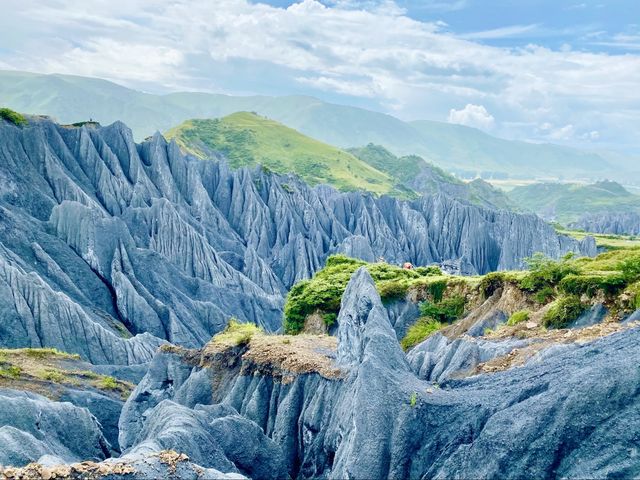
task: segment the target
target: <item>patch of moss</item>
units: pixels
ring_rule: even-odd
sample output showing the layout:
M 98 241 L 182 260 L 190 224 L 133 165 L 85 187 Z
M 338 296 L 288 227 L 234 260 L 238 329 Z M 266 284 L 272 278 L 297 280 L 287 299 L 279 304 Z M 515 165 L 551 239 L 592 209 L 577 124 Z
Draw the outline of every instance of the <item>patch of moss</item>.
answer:
M 623 273 L 615 273 L 606 275 L 584 274 L 579 275 L 573 274 L 569 275 L 562 279 L 559 285 L 559 290 L 567 294 L 578 295 L 586 295 L 592 298 L 599 290 L 608 295 L 613 295 L 618 293 L 625 288 L 627 281 Z

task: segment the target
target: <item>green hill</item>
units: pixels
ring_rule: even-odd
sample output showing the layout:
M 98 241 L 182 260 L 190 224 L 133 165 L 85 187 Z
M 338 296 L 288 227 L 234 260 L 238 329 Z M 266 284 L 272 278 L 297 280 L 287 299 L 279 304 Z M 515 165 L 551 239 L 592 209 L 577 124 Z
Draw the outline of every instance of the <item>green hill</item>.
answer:
M 136 138 L 141 139 L 157 131 L 165 131 L 191 118 L 218 118 L 239 111 L 254 111 L 272 118 L 313 138 L 341 148 L 356 147 L 370 143 L 383 145 L 395 155 L 417 154 L 445 169 L 473 177 L 479 172 L 484 177 L 550 178 L 554 177 L 599 179 L 603 176 L 629 181 L 630 164 L 625 158 L 610 156 L 606 160 L 600 155 L 555 145 L 544 145 L 498 139 L 472 128 L 431 121 L 404 122 L 389 115 L 354 107 L 327 103 L 312 97 L 302 96 L 269 97 L 265 96 L 238 97 L 214 94 L 190 92 L 156 95 L 135 91 L 104 80 L 66 75 L 44 75 L 11 71 L 0 71 L 0 104 L 20 112 L 51 115 L 62 123 L 73 123 L 91 118 L 105 124 L 121 119 L 132 129 Z M 636 177 L 640 179 L 640 174 L 635 167 Z
M 169 139 L 175 139 L 182 149 L 200 157 L 205 157 L 215 151 L 222 152 L 234 168 L 259 164 L 279 173 L 295 173 L 311 185 L 328 184 L 344 191 L 357 190 L 364 190 L 379 194 L 392 194 L 398 196 L 408 196 L 412 194 L 408 189 L 402 190 L 391 176 L 376 169 L 349 153 L 306 136 L 273 120 L 268 119 L 253 113 L 239 112 L 220 119 L 204 120 L 189 120 L 168 131 L 165 136 Z
M 462 181 L 433 164 L 416 155 L 397 157 L 383 147 L 378 145 L 369 144 L 365 147 L 349 149 L 348 151 L 375 168 L 392 176 L 400 183 L 419 193 L 427 195 L 437 193 L 444 193 L 461 200 L 477 205 L 510 210 L 517 210 L 515 204 L 507 197 L 505 193 L 479 178 L 470 182 Z
M 552 183 L 540 183 L 515 188 L 508 193 L 509 198 L 515 203 L 523 208 L 533 211 L 549 221 L 555 221 L 563 225 L 576 221 L 586 214 L 601 213 L 640 212 L 640 197 L 629 192 L 616 182 L 603 181 L 588 185 Z

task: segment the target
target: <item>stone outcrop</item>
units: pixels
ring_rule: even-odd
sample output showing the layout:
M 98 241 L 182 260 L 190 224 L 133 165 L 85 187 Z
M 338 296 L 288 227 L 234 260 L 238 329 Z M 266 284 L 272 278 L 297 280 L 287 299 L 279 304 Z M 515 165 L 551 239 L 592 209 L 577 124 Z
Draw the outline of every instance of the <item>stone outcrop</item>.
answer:
M 166 438 L 160 427 L 170 421 L 170 410 L 183 412 L 177 418 L 202 420 L 210 409 L 240 416 L 256 425 L 272 443 L 260 439 L 263 448 L 273 449 L 265 468 L 276 468 L 282 458 L 290 475 L 295 478 L 449 478 L 520 477 L 524 474 L 535 478 L 633 477 L 640 474 L 640 462 L 634 454 L 640 382 L 638 372 L 640 329 L 634 328 L 584 344 L 577 343 L 549 350 L 534 362 L 502 372 L 433 384 L 433 369 L 421 379 L 412 370 L 398 344 L 395 333 L 367 272 L 362 268 L 354 274 L 344 296 L 338 322 L 338 345 L 336 363 L 346 372 L 342 378 L 327 378 L 315 373 L 298 375 L 288 384 L 263 373 L 243 374 L 242 368 L 194 364 L 190 359 L 171 352 L 160 353 L 154 360 L 152 368 L 125 405 L 121 419 L 121 444 L 132 451 L 155 437 Z M 172 429 L 173 442 L 161 444 L 197 457 L 202 443 L 183 439 L 188 431 L 200 436 L 206 429 L 186 421 Z M 442 337 L 433 337 L 441 350 L 452 343 Z M 477 354 L 482 356 L 488 345 L 479 344 Z M 438 347 L 421 349 L 436 354 Z
M 539 250 L 555 258 L 569 250 L 593 255 L 595 246 L 557 235 L 551 227 L 534 216 L 487 209 L 462 203 L 441 193 L 409 202 L 357 192 L 341 193 L 323 185 L 312 189 L 293 177 L 274 175 L 260 168 L 231 171 L 224 162 L 189 159 L 158 134 L 140 144 L 134 143 L 130 130 L 118 122 L 110 126 L 65 127 L 33 116 L 22 129 L 0 121 L 0 313 L 0 347 L 49 346 L 76 353 L 95 364 L 133 365 L 148 362 L 156 348 L 165 341 L 188 347 L 200 347 L 225 326 L 230 316 L 257 323 L 270 332 L 280 329 L 284 294 L 294 282 L 311 276 L 331 253 L 340 252 L 370 260 L 381 257 L 395 263 L 409 261 L 416 265 L 449 262 L 465 274 L 520 267 L 522 259 Z
M 592 214 L 586 215 L 576 222 L 572 223 L 569 227 L 594 233 L 624 235 L 640 235 L 640 213 L 631 212 L 617 213 L 608 213 Z

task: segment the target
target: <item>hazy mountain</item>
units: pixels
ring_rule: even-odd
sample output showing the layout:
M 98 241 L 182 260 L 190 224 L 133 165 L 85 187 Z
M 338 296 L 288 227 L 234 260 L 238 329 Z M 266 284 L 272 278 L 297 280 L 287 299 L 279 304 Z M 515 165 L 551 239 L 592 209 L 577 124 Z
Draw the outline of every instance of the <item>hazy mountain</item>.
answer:
M 404 122 L 392 116 L 359 108 L 327 103 L 311 97 L 299 96 L 275 97 L 258 96 L 242 97 L 203 93 L 177 93 L 166 95 L 154 95 L 131 90 L 104 80 L 64 75 L 45 75 L 7 71 L 0 73 L 0 104 L 22 112 L 51 115 L 64 124 L 93 118 L 106 125 L 120 119 L 130 125 L 137 139 L 141 139 L 157 131 L 165 131 L 189 119 L 222 117 L 238 111 L 253 111 L 269 117 L 314 138 L 342 148 L 362 146 L 371 143 L 383 145 L 397 155 L 418 154 L 446 169 L 473 175 L 484 172 L 485 176 L 597 178 L 614 169 L 600 155 L 560 146 L 532 144 L 499 139 L 472 128 L 430 121 Z
M 586 215 L 599 214 L 619 214 L 625 212 L 640 212 L 640 197 L 631 193 L 619 184 L 611 181 L 603 181 L 588 185 L 552 183 L 541 183 L 518 187 L 507 193 L 514 203 L 537 213 L 545 219 L 567 225 L 577 221 Z

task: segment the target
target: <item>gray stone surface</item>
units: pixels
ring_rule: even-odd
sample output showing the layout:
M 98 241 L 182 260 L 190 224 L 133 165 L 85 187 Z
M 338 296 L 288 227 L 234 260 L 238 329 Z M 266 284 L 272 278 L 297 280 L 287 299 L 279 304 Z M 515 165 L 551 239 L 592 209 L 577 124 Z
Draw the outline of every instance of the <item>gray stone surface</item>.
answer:
M 186 377 L 177 373 L 170 387 L 165 378 L 168 371 L 181 372 L 180 367 L 166 367 L 181 360 L 174 355 L 161 354 L 153 361 L 166 366 L 152 370 L 125 406 L 122 419 L 139 416 L 147 398 L 165 398 L 188 407 L 196 398 L 182 395 L 190 381 L 220 385 L 212 392 L 211 403 L 217 408 L 230 408 L 256 424 L 282 450 L 290 476 L 302 478 L 523 478 L 570 478 L 635 477 L 640 475 L 640 458 L 632 452 L 639 447 L 637 433 L 640 380 L 639 328 L 623 332 L 583 345 L 576 344 L 547 350 L 526 365 L 503 372 L 457 380 L 443 372 L 465 366 L 453 358 L 489 357 L 514 347 L 471 339 L 456 343 L 435 335 L 428 350 L 437 354 L 445 380 L 440 389 L 432 386 L 434 367 L 421 379 L 412 372 L 417 354 L 407 362 L 368 273 L 363 268 L 355 273 L 344 296 L 338 322 L 339 353 L 337 360 L 347 371 L 343 380 L 329 380 L 314 374 L 300 376 L 285 385 L 267 376 L 234 374 L 232 382 L 216 382 L 222 372 L 196 368 Z M 157 408 L 154 401 L 146 408 Z
M 269 331 L 280 329 L 284 294 L 295 281 L 312 276 L 330 253 L 341 252 L 370 260 L 381 256 L 394 263 L 409 261 L 417 265 L 448 262 L 467 273 L 513 268 L 537 250 L 556 257 L 570 250 L 591 254 L 591 246 L 556 234 L 551 227 L 534 216 L 480 208 L 460 202 L 442 193 L 408 202 L 356 192 L 343 194 L 323 185 L 312 189 L 293 177 L 273 175 L 260 168 L 231 171 L 224 162 L 198 160 L 182 156 L 176 144 L 169 144 L 158 134 L 139 145 L 134 143 L 131 133 L 120 121 L 106 127 L 67 128 L 35 117 L 22 129 L 4 122 L 0 124 L 0 311 L 0 347 L 47 346 L 78 354 L 95 364 L 139 364 L 148 362 L 162 340 L 189 347 L 201 346 L 233 316 L 243 321 L 255 321 Z
M 78 407 L 68 402 L 53 402 L 46 398 L 36 394 L 0 388 L 0 465 L 22 466 L 34 461 L 45 455 L 55 456 L 67 462 L 86 460 L 101 461 L 110 455 L 109 444 L 102 434 L 98 422 L 87 409 Z
M 634 212 L 625 212 L 621 213 L 609 212 L 607 213 L 589 214 L 570 225 L 572 228 L 581 229 L 588 232 L 607 234 L 630 235 L 640 235 L 640 213 Z

